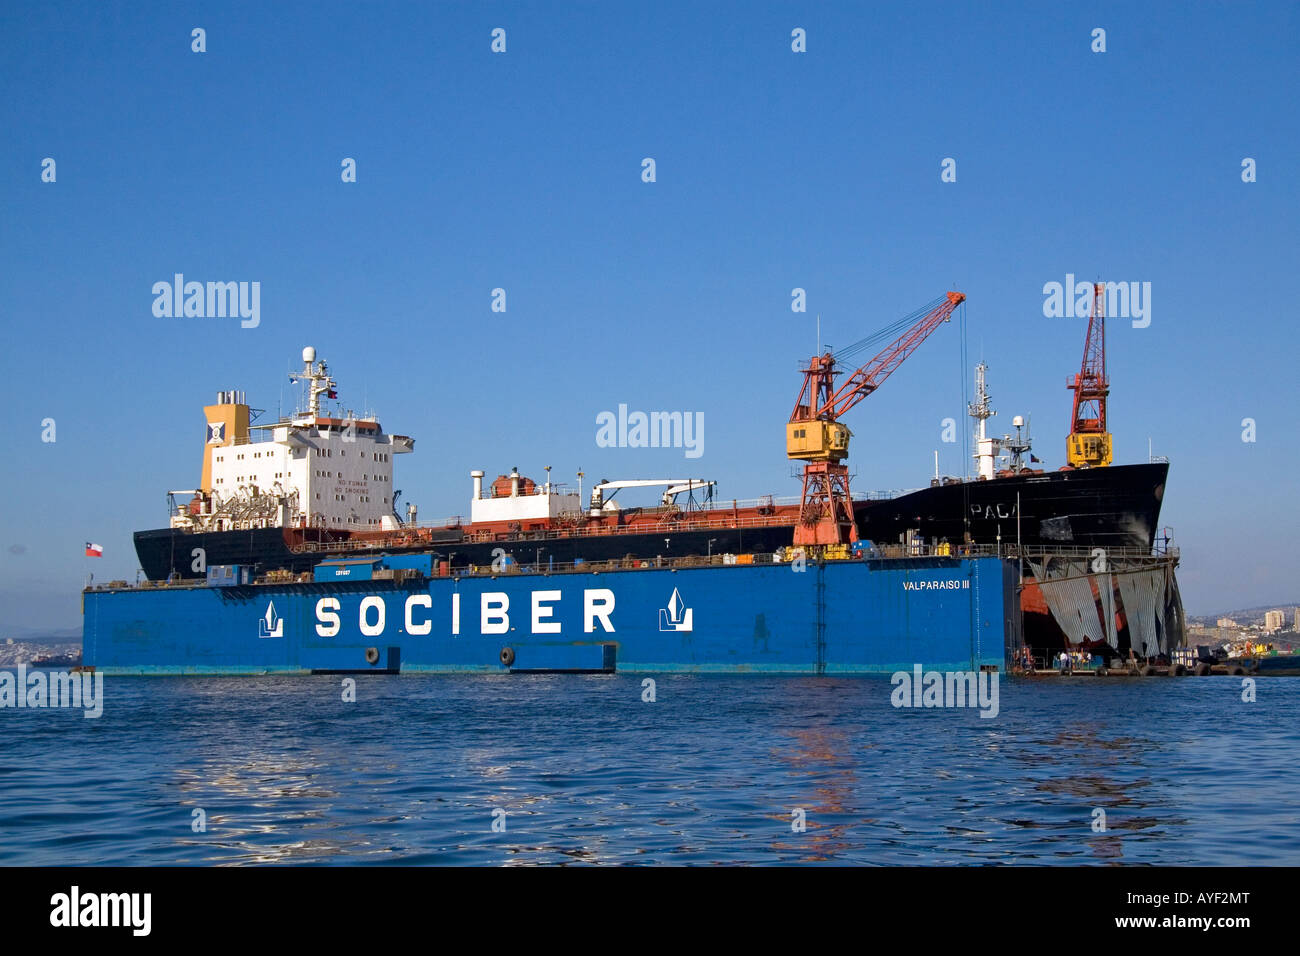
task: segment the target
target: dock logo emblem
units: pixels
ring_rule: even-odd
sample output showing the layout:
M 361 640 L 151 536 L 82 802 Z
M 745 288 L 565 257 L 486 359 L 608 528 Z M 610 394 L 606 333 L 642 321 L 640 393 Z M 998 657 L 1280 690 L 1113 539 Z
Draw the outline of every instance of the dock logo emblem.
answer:
M 276 638 L 283 637 L 283 619 L 278 615 L 273 602 L 269 602 L 265 613 L 259 620 L 259 638 Z
M 207 440 L 209 444 L 223 444 L 225 440 L 225 422 L 220 422 L 214 423 L 208 422 L 208 438 Z
M 666 608 L 659 609 L 659 631 L 664 632 L 691 632 L 693 628 L 693 609 L 686 607 L 680 596 L 678 589 L 674 588 L 672 595 Z

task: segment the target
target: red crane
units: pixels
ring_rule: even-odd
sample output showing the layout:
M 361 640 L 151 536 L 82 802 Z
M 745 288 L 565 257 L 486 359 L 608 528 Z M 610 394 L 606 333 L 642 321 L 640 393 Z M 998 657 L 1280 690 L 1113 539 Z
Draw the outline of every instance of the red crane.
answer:
M 1105 285 L 1096 282 L 1081 369 L 1066 386 L 1074 392 L 1070 433 L 1067 440 L 1067 460 L 1073 467 L 1102 467 L 1112 463 L 1112 437 L 1107 431 L 1107 399 L 1109 388 L 1105 362 Z
M 847 456 L 851 431 L 838 419 L 877 389 L 902 363 L 966 299 L 963 293 L 950 292 L 879 333 L 837 353 L 813 356 L 802 372 L 805 377 L 787 427 L 787 458 L 805 461 L 802 506 L 794 537 L 795 546 L 816 546 L 844 544 L 858 540 L 853 517 L 847 466 L 842 463 Z M 870 360 L 853 371 L 837 390 L 835 386 L 836 365 L 904 325 L 903 332 Z

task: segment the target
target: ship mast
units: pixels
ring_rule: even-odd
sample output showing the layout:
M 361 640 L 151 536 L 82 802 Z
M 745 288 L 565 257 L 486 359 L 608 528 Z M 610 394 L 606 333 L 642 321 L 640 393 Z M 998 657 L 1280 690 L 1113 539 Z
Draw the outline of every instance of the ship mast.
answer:
M 295 384 L 300 380 L 307 382 L 308 406 L 305 412 L 313 418 L 319 417 L 321 413 L 321 396 L 331 399 L 337 398 L 336 383 L 328 374 L 327 363 L 323 360 L 316 362 L 316 350 L 309 346 L 303 349 L 302 356 L 304 367 L 302 372 L 290 375 L 290 382 Z
M 987 370 L 986 364 L 982 362 L 975 369 L 976 377 L 975 381 L 976 393 L 975 401 L 968 404 L 969 415 L 976 420 L 975 439 L 976 450 L 973 456 L 977 463 L 977 476 L 988 481 L 994 477 L 994 460 L 1000 449 L 998 439 L 988 437 L 986 433 L 986 421 L 997 414 L 991 407 L 991 400 L 987 391 L 985 374 Z
M 1024 466 L 1023 456 L 1032 449 L 1032 445 L 1025 419 L 1018 415 L 1013 418 L 1012 423 L 1016 429 L 1016 437 L 1005 434 L 999 438 L 987 435 L 986 421 L 997 414 L 991 407 L 991 400 L 986 387 L 986 375 L 987 367 L 982 361 L 976 368 L 976 399 L 968 405 L 969 415 L 978 422 L 975 430 L 976 450 L 973 456 L 977 462 L 977 478 L 989 481 L 996 476 L 995 466 L 997 457 L 1007 452 L 1012 454 L 1010 467 L 1012 474 L 1019 474 Z

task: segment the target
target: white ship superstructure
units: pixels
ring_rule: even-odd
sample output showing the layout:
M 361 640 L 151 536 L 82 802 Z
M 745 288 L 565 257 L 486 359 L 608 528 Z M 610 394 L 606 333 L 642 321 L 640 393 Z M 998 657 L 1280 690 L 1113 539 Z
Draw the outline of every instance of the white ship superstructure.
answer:
M 169 492 L 173 502 L 171 526 L 196 531 L 218 531 L 265 527 L 309 527 L 357 531 L 394 529 L 399 523 L 394 513 L 393 456 L 413 451 L 413 438 L 385 434 L 374 415 L 324 414 L 321 401 L 338 397 L 325 361 L 317 361 L 314 348 L 303 349 L 303 370 L 289 377 L 306 388 L 303 408 L 273 424 L 258 425 L 250 423 L 250 409 L 242 391 L 219 392 L 216 404 L 204 407 L 207 429 L 200 489 Z

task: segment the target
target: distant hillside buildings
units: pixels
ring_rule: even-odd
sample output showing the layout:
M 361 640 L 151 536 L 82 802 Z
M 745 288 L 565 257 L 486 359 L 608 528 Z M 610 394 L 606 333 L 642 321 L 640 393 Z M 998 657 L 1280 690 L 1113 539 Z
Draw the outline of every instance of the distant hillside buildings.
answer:
M 1267 610 L 1259 617 L 1259 610 L 1236 618 L 1228 616 L 1219 617 L 1212 628 L 1204 618 L 1200 623 L 1192 622 L 1188 635 L 1188 643 L 1232 642 L 1250 638 L 1251 634 L 1259 636 L 1286 633 L 1300 634 L 1300 607 Z

